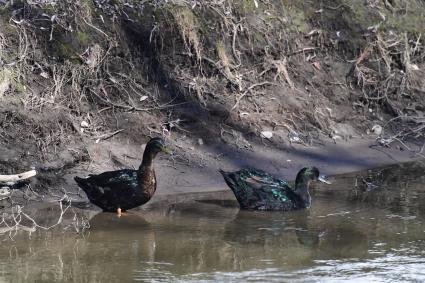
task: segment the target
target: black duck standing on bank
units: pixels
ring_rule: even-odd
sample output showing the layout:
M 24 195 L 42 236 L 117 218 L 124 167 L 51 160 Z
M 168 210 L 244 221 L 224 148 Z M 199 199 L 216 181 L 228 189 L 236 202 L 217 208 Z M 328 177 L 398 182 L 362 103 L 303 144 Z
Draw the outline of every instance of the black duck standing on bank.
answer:
M 149 201 L 156 191 L 156 178 L 153 164 L 153 160 L 159 152 L 163 152 L 170 154 L 171 150 L 167 148 L 161 138 L 156 137 L 151 139 L 147 144 L 144 152 L 142 162 L 138 170 L 125 169 L 121 170 L 105 172 L 97 175 L 90 174 L 87 178 L 81 178 L 77 176 L 74 178 L 78 185 L 85 191 L 90 202 L 109 212 L 116 212 L 121 216 L 121 212 L 144 204 Z
M 295 182 L 295 189 L 291 189 L 286 181 L 281 179 L 275 178 L 269 174 L 263 171 L 255 169 L 244 169 L 234 172 L 227 172 L 219 170 L 227 184 L 231 188 L 239 203 L 241 209 L 264 210 L 274 210 L 287 211 L 311 207 L 311 199 L 309 191 L 309 185 L 311 181 L 318 180 L 330 184 L 323 176 L 319 176 L 319 170 L 315 167 L 307 167 L 300 170 L 297 175 Z

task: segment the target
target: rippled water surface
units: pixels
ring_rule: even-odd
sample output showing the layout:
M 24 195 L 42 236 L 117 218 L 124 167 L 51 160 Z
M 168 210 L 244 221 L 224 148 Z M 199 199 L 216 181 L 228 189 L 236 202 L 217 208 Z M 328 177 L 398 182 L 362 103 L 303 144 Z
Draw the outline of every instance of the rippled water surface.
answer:
M 335 177 L 331 186 L 315 186 L 311 210 L 285 213 L 240 211 L 230 193 L 189 195 L 182 202 L 168 201 L 158 201 L 145 210 L 136 211 L 120 218 L 108 213 L 98 213 L 89 220 L 91 228 L 82 233 L 76 233 L 74 229 L 47 231 L 38 230 L 30 236 L 24 231 L 18 233 L 12 240 L 5 235 L 0 250 L 0 282 L 54 281 L 87 282 L 260 282 L 425 282 L 425 167 L 417 163 L 393 166 L 388 168 Z

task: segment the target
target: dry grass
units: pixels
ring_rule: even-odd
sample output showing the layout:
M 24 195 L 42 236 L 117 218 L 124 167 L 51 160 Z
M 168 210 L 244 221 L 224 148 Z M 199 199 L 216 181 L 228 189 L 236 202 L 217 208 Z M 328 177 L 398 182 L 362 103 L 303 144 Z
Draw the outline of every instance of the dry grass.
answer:
M 286 14 L 271 1 L 262 1 L 259 7 L 243 2 L 244 12 L 236 10 L 240 3 L 217 1 L 157 1 L 146 3 L 166 15 L 172 15 L 171 21 L 160 18 L 153 23 L 149 45 L 166 76 L 184 94 L 197 100 L 204 107 L 218 100 L 226 104 L 230 113 L 238 117 L 244 116 L 267 117 L 271 100 L 284 105 L 287 97 L 292 96 L 310 107 L 304 111 L 286 106 L 275 118 L 277 124 L 285 124 L 290 118 L 295 124 L 290 127 L 299 131 L 314 131 L 327 134 L 332 131 L 332 117 L 328 114 L 333 102 L 325 97 L 324 87 L 311 82 L 310 77 L 317 75 L 326 76 L 325 71 L 320 69 L 320 64 L 335 51 L 328 46 L 336 46 L 337 40 L 331 38 L 325 31 L 315 27 L 308 31 L 292 30 L 294 26 L 300 26 L 300 19 L 307 21 L 303 12 L 294 9 L 294 15 Z M 17 82 L 25 82 L 35 75 L 37 79 L 37 87 L 27 86 L 23 102 L 28 110 L 40 112 L 53 107 L 69 112 L 76 125 L 90 114 L 92 122 L 83 135 L 97 135 L 106 128 L 96 116 L 117 111 L 150 111 L 169 106 L 158 103 L 158 95 L 151 90 L 142 70 L 144 66 L 137 55 L 126 58 L 115 55 L 120 51 L 131 54 L 121 42 L 123 35 L 109 28 L 107 20 L 115 21 L 121 17 L 130 22 L 144 21 L 137 16 L 138 2 L 128 1 L 127 5 L 133 5 L 134 14 L 129 13 L 125 6 L 96 3 L 105 8 L 110 18 L 105 20 L 86 1 L 58 2 L 54 11 L 46 9 L 50 20 L 39 24 L 41 18 L 29 17 L 11 22 L 19 44 L 15 55 L 16 61 L 12 63 Z M 344 89 L 351 88 L 360 93 L 369 105 L 391 106 L 398 116 L 409 113 L 398 104 L 407 96 L 418 96 L 424 92 L 423 41 L 419 35 L 374 30 L 363 52 L 353 64 L 353 72 L 347 76 L 353 78 L 354 84 L 346 85 L 339 80 L 335 82 Z M 40 29 L 48 42 L 62 40 L 61 35 L 66 34 L 75 40 L 80 33 L 80 48 L 64 48 L 66 57 L 63 61 L 50 60 L 44 63 L 42 57 L 34 55 L 42 49 L 35 35 L 40 36 Z M 382 4 L 369 0 L 368 7 L 381 10 Z M 353 9 L 345 5 L 336 5 L 325 9 Z M 3 46 L 8 44 L 0 33 L 0 54 Z M 394 1 L 398 9 L 408 2 Z M 258 133 L 262 123 L 252 123 Z M 47 4 L 36 4 L 36 8 Z M 174 36 L 172 42 L 166 38 Z
M 191 10 L 191 9 L 186 6 L 182 6 L 174 5 L 170 10 L 175 20 L 182 38 L 187 49 L 190 53 L 192 51 L 192 47 L 197 59 L 201 60 L 202 49 L 202 45 L 198 33 L 198 23 L 195 14 Z
M 0 32 L 0 62 L 4 61 L 3 60 L 3 58 L 4 54 L 3 54 L 6 47 L 6 39 L 3 33 Z
M 381 139 L 381 143 L 388 145 L 394 141 L 401 141 L 407 138 L 421 139 L 425 137 L 425 122 L 421 114 L 416 111 L 417 106 L 420 108 L 424 100 L 421 98 L 425 93 L 425 86 L 423 79 L 425 73 L 423 68 L 424 62 L 421 52 L 425 47 L 421 39 L 421 34 L 408 36 L 407 33 L 392 33 L 390 34 L 377 33 L 374 41 L 372 41 L 370 47 L 366 49 L 357 60 L 354 65 L 353 74 L 356 78 L 357 83 L 361 88 L 365 99 L 372 105 L 383 105 L 392 111 L 396 118 L 390 120 L 385 124 L 384 129 L 389 133 L 384 133 Z

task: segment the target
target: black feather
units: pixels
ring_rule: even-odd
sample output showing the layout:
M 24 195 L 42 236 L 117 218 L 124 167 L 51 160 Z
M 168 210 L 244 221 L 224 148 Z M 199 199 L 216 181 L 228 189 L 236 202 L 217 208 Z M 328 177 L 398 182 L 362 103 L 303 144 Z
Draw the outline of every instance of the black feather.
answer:
M 296 183 L 297 191 L 293 190 L 286 181 L 272 176 L 264 171 L 256 169 L 243 169 L 238 171 L 232 172 L 219 171 L 223 176 L 226 183 L 232 190 L 242 209 L 267 210 L 277 210 L 286 211 L 300 209 L 309 207 L 310 203 L 308 191 L 308 181 L 317 179 L 318 175 L 318 169 L 313 167 L 311 168 L 303 168 L 297 175 Z
M 153 195 L 156 189 L 156 179 L 154 170 L 152 165 L 152 161 L 155 157 L 157 153 L 165 148 L 163 140 L 159 138 L 153 138 L 148 143 L 145 150 L 142 163 L 138 170 L 125 169 L 121 170 L 105 172 L 97 175 L 90 175 L 86 178 L 81 178 L 77 176 L 74 179 L 79 186 L 85 191 L 90 202 L 100 207 L 105 211 L 117 211 L 118 208 L 125 210 L 139 206 L 149 201 Z

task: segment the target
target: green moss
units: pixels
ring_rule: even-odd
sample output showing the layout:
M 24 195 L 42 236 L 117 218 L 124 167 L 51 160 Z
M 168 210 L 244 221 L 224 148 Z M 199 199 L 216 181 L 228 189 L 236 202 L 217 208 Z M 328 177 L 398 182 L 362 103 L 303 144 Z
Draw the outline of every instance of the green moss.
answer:
M 15 34 L 17 30 L 16 26 L 14 26 L 8 23 L 2 24 L 0 20 L 0 31 L 6 36 L 11 35 L 11 36 L 15 35 Z
M 180 19 L 183 23 L 184 24 L 189 26 L 190 24 L 190 27 L 194 27 L 198 21 L 197 18 L 193 12 L 190 8 L 186 6 L 176 5 L 170 5 L 169 8 L 170 11 L 176 19 L 176 20 Z
M 240 14 L 251 14 L 255 13 L 258 8 L 256 6 L 254 0 L 234 0 L 233 3 L 236 12 L 237 12 Z M 258 5 L 262 4 L 261 3 L 261 1 L 257 0 Z
M 424 7 L 413 1 L 405 9 L 401 9 L 393 12 L 386 9 L 371 9 L 366 5 L 346 5 L 346 12 L 342 13 L 340 21 L 342 20 L 351 25 L 357 25 L 366 30 L 368 27 L 378 25 L 381 30 L 385 31 L 390 29 L 401 32 L 422 33 L 425 29 L 425 11 Z
M 346 8 L 347 11 L 344 13 L 342 13 L 342 18 L 348 23 L 355 23 L 359 25 L 363 28 L 367 28 L 368 27 L 376 24 L 380 22 L 380 20 L 381 20 L 376 12 L 372 9 L 367 9 L 366 5 L 352 5 L 354 6 L 350 6 L 350 8 Z
M 20 93 L 24 93 L 26 92 L 26 88 L 24 84 L 20 82 L 15 81 L 13 85 L 15 89 L 16 92 Z
M 207 10 L 203 11 L 202 15 L 198 17 L 199 29 L 200 32 L 210 37 L 214 32 L 215 34 L 218 29 L 218 25 L 220 18 L 220 16 L 216 13 L 211 10 Z
M 87 45 L 89 41 L 90 35 L 86 33 L 81 31 L 78 31 L 77 33 L 76 31 L 75 38 L 80 45 Z
M 25 86 L 20 82 L 16 80 L 16 73 L 12 70 L 4 68 L 5 69 L 0 69 L 0 96 L 2 96 L 6 90 L 11 89 L 18 93 L 24 93 L 25 91 Z
M 201 52 L 201 41 L 199 35 L 199 22 L 196 16 L 189 7 L 185 6 L 175 5 L 171 5 L 169 9 L 174 19 L 183 40 L 187 48 L 188 47 L 193 48 L 198 58 L 200 58 Z
M 294 9 L 292 14 L 291 12 L 291 23 L 292 23 L 289 28 L 290 31 L 296 31 L 304 33 L 308 32 L 310 29 L 307 18 L 305 16 L 303 11 L 295 10 Z
M 81 63 L 79 57 L 76 55 L 83 50 L 85 50 L 91 39 L 91 35 L 81 31 L 76 32 L 64 34 L 57 34 L 53 37 L 56 39 L 52 45 L 53 51 L 57 57 L 63 60 L 68 60 L 72 62 L 77 64 Z
M 72 58 L 75 54 L 75 51 L 70 44 L 60 42 L 56 44 L 56 48 L 57 54 L 60 58 L 64 59 L 68 59 Z
M 387 14 L 387 20 L 383 26 L 386 29 L 393 29 L 400 32 L 406 32 L 416 34 L 423 33 L 425 29 L 425 8 L 420 9 L 418 6 L 418 9 L 411 9 L 405 13 L 401 15 Z
M 6 69 L 0 69 L 0 84 L 4 83 L 9 81 L 10 77 L 10 71 Z
M 9 6 L 0 6 L 0 16 L 9 16 L 11 12 L 11 10 Z
M 97 11 L 95 10 L 97 10 L 94 4 L 94 1 L 90 0 L 82 0 L 82 2 L 84 2 L 91 11 L 92 13 Z M 121 3 L 116 3 L 120 1 L 109 1 L 112 3 L 113 2 L 114 5 L 118 5 Z
M 254 45 L 257 46 L 267 46 L 268 44 L 267 40 L 261 32 L 254 32 L 252 35 L 252 40 Z
M 55 15 L 53 14 L 57 13 L 57 8 L 53 5 L 46 4 L 45 6 L 44 4 L 42 8 L 45 13 L 49 15 Z

